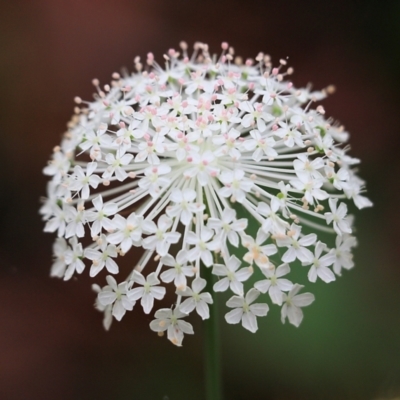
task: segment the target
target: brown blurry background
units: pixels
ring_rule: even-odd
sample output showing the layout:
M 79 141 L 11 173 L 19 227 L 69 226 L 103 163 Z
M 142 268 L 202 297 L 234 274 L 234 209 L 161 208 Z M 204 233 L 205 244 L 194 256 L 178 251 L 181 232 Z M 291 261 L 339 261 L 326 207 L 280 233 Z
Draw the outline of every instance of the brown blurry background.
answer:
M 396 1 L 349 0 L 345 1 L 167 0 L 2 0 L 0 7 L 0 399 L 66 399 L 203 400 L 203 357 L 201 324 L 195 319 L 195 337 L 185 337 L 183 348 L 176 348 L 149 330 L 150 317 L 144 315 L 139 306 L 120 323 L 114 322 L 110 332 L 102 330 L 100 314 L 93 309 L 94 296 L 86 273 L 67 283 L 49 278 L 53 235 L 42 234 L 43 224 L 38 214 L 39 198 L 45 194 L 46 179 L 41 173 L 72 112 L 74 96 L 90 99 L 93 91 L 90 81 L 95 77 L 107 84 L 112 73 L 124 66 L 132 69 L 134 56 L 153 51 L 159 61 L 167 48 L 176 47 L 183 38 L 191 45 L 197 40 L 209 43 L 211 52 L 220 52 L 220 43 L 226 39 L 242 57 L 255 57 L 259 50 L 269 53 L 275 61 L 287 56 L 294 69 L 293 83 L 298 87 L 311 82 L 318 89 L 333 83 L 338 89 L 336 94 L 324 102 L 327 114 L 341 120 L 351 133 L 352 155 L 362 159 L 360 174 L 368 183 L 368 195 L 375 204 L 374 208 L 355 213 L 359 245 L 355 253 L 356 267 L 331 285 L 317 284 L 306 287 L 315 293 L 317 301 L 305 311 L 305 319 L 299 329 L 279 323 L 279 310 L 273 307 L 268 318 L 261 320 L 259 330 L 255 336 L 238 326 L 227 326 L 221 314 L 223 376 L 226 399 L 239 400 L 389 399 L 400 398 L 400 348 L 399 193 L 399 139 L 400 3 Z

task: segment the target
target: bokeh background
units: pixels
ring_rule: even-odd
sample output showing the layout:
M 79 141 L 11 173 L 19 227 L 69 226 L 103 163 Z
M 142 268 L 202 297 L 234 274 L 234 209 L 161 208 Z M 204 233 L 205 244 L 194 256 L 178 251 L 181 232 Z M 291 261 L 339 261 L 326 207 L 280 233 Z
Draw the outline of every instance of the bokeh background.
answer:
M 134 56 L 153 51 L 159 60 L 169 47 L 178 47 L 179 40 L 208 42 L 211 50 L 219 53 L 221 41 L 227 40 L 242 57 L 254 57 L 261 50 L 270 54 L 274 61 L 286 56 L 295 70 L 293 81 L 297 87 L 312 82 L 317 89 L 334 83 L 338 91 L 324 103 L 327 113 L 344 123 L 351 133 L 352 155 L 362 159 L 360 174 L 368 183 L 368 195 L 376 206 L 355 214 L 359 245 L 355 252 L 356 267 L 331 285 L 317 283 L 311 288 L 318 300 L 305 312 L 305 319 L 299 329 L 279 323 L 279 310 L 273 308 L 255 336 L 238 326 L 226 326 L 221 315 L 223 383 L 226 399 L 304 400 L 325 399 L 400 399 L 400 308 L 399 181 L 400 1 L 349 0 L 345 1 L 191 0 L 2 0 L 0 4 L 0 373 L 0 399 L 71 399 L 204 400 L 202 326 L 194 321 L 196 336 L 185 338 L 183 348 L 175 347 L 148 330 L 149 319 L 138 307 L 107 333 L 101 327 L 101 314 L 93 309 L 94 297 L 87 274 L 67 283 L 49 278 L 53 236 L 42 233 L 43 224 L 38 214 L 39 198 L 45 194 L 46 179 L 41 173 L 72 112 L 74 96 L 90 99 L 93 91 L 90 81 L 96 76 L 104 85 L 120 67 L 132 68 Z

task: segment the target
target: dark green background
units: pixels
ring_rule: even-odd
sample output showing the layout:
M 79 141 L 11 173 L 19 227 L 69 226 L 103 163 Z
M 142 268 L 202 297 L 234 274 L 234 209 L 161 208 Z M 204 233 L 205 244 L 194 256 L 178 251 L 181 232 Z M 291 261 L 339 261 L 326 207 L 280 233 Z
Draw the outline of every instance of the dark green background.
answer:
M 334 283 L 307 285 L 317 299 L 305 312 L 305 318 L 300 328 L 280 323 L 279 310 L 274 306 L 266 319 L 260 319 L 260 330 L 254 335 L 237 326 L 228 326 L 221 315 L 223 376 L 226 399 L 306 400 L 327 399 L 400 399 L 400 364 L 399 177 L 400 3 L 392 1 L 226 1 L 38 0 L 3 1 L 0 10 L 0 265 L 0 399 L 146 399 L 170 400 L 203 399 L 203 358 L 201 322 L 194 320 L 195 336 L 185 338 L 183 348 L 176 348 L 150 331 L 147 325 L 151 319 L 137 308 L 120 323 L 114 322 L 110 333 L 101 328 L 101 315 L 93 310 L 94 297 L 87 274 L 67 283 L 49 278 L 53 236 L 41 233 L 43 226 L 37 213 L 40 196 L 45 194 L 46 178 L 40 175 L 53 146 L 57 144 L 72 111 L 74 95 L 90 98 L 92 91 L 90 80 L 96 77 L 106 84 L 111 73 L 123 66 L 132 67 L 133 56 L 153 51 L 157 58 L 184 38 L 190 45 L 197 40 L 209 43 L 212 52 L 219 52 L 220 41 L 227 40 L 244 57 L 254 56 L 261 50 L 271 54 L 274 61 L 287 56 L 295 69 L 293 81 L 297 87 L 312 82 L 318 89 L 334 82 L 338 92 L 324 103 L 327 114 L 339 119 L 351 133 L 352 155 L 362 159 L 360 174 L 368 183 L 368 195 L 375 204 L 374 208 L 355 213 L 359 245 L 355 252 L 356 267 Z

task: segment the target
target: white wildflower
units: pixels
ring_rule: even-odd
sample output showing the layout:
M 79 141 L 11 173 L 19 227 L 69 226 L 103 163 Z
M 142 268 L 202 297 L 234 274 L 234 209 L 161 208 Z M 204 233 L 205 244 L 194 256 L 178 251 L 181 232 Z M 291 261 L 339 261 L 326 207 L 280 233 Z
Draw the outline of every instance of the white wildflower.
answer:
M 203 320 L 209 318 L 209 309 L 208 304 L 212 304 L 213 302 L 211 294 L 206 292 L 200 293 L 206 286 L 206 280 L 201 278 L 195 278 L 192 283 L 192 288 L 186 287 L 185 291 L 178 290 L 177 294 L 188 298 L 181 303 L 179 307 L 180 311 L 186 314 L 190 314 L 195 308 L 197 313 Z
M 281 310 L 281 317 L 282 323 L 285 323 L 286 316 L 290 323 L 297 327 L 299 326 L 302 321 L 303 317 L 303 312 L 301 308 L 310 305 L 315 299 L 314 295 L 310 293 L 296 294 L 305 286 L 295 284 L 288 294 L 283 293 L 283 300 L 284 304 Z
M 296 88 L 285 79 L 293 72 L 284 59 L 275 67 L 267 55 L 261 54 L 243 64 L 226 43 L 222 43 L 222 55 L 213 57 L 206 44 L 197 42 L 193 54 L 189 54 L 185 42 L 180 52 L 170 48 L 165 56 L 165 68 L 156 62 L 152 53 L 148 53 L 146 61 L 135 58 L 136 73 L 113 73 L 111 85 L 101 85 L 97 79 L 92 80 L 97 93 L 91 102 L 76 98 L 75 113 L 59 146 L 54 147 L 50 161 L 43 171 L 49 178 L 47 198 L 40 209 L 46 231 L 57 234 L 51 276 L 68 279 L 83 272 L 88 266 L 90 276 L 100 281 L 105 268 L 108 274 L 106 287 L 94 286 L 97 296 L 96 308 L 104 313 L 104 326 L 109 329 L 113 315 L 118 321 L 140 299 L 145 313 L 152 312 L 155 299 L 166 303 L 156 313 L 150 329 L 161 334 L 166 331 L 173 344 L 181 345 L 184 335 L 193 333 L 193 326 L 181 319 L 196 309 L 201 318 L 207 318 L 216 292 L 230 290 L 234 295 L 227 305 L 234 309 L 225 316 L 229 323 L 240 323 L 253 333 L 257 330 L 257 316 L 267 315 L 268 307 L 266 303 L 253 304 L 258 295 L 282 307 L 282 316 L 298 327 L 302 318 L 301 307 L 311 303 L 315 297 L 310 294 L 297 295 L 300 288 L 290 277 L 296 260 L 309 267 L 308 279 L 313 282 L 318 278 L 327 283 L 354 265 L 352 252 L 357 240 L 350 235 L 352 218 L 347 215 L 347 200 L 352 200 L 359 209 L 373 205 L 364 195 L 364 181 L 358 177 L 353 167 L 360 162 L 349 155 L 348 134 L 332 120 L 318 102 L 326 97 L 330 90 L 312 91 L 308 88 Z M 166 295 L 166 285 L 177 295 L 174 301 Z M 205 277 L 209 275 L 210 293 L 204 293 Z M 129 264 L 132 269 L 123 278 L 119 277 Z
M 258 330 L 257 317 L 266 316 L 269 310 L 269 306 L 265 303 L 261 303 L 251 304 L 260 296 L 260 292 L 253 288 L 247 293 L 245 297 L 241 296 L 234 296 L 227 301 L 227 306 L 234 309 L 226 314 L 225 317 L 226 321 L 230 324 L 236 324 L 241 321 L 243 327 L 253 333 Z
M 151 322 L 150 325 L 151 330 L 158 332 L 162 332 L 167 331 L 167 335 L 169 340 L 174 344 L 178 346 L 182 346 L 182 341 L 184 337 L 184 334 L 194 334 L 193 328 L 191 324 L 180 319 L 187 316 L 187 314 L 185 314 L 178 309 L 173 310 L 169 309 L 159 309 L 155 314 L 156 319 Z
M 149 314 L 154 304 L 154 299 L 161 300 L 164 296 L 166 291 L 165 287 L 157 286 L 160 282 L 157 278 L 155 273 L 149 274 L 146 278 L 139 272 L 135 270 L 133 273 L 132 280 L 136 283 L 143 286 L 142 287 L 134 288 L 127 293 L 128 299 L 133 302 L 141 298 L 141 304 L 145 313 Z
M 124 281 L 117 285 L 116 280 L 112 276 L 108 275 L 106 278 L 108 285 L 104 286 L 98 294 L 98 299 L 99 303 L 103 306 L 112 306 L 112 315 L 119 321 L 121 320 L 127 311 L 131 311 L 135 305 L 135 301 L 131 301 L 128 297 L 127 294 L 129 290 L 129 286 L 127 282 Z

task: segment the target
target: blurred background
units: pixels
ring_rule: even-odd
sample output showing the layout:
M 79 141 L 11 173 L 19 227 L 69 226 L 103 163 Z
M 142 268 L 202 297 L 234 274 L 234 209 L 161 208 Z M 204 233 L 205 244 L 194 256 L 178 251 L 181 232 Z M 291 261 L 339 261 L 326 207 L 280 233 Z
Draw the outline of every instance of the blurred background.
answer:
M 398 210 L 400 165 L 399 140 L 400 2 L 363 0 L 330 1 L 208 0 L 145 0 L 2 0 L 0 6 L 0 336 L 0 399 L 113 399 L 204 400 L 202 325 L 194 319 L 195 336 L 185 338 L 183 348 L 177 348 L 150 331 L 148 325 L 151 319 L 137 308 L 120 323 L 114 322 L 109 333 L 102 330 L 102 315 L 93 309 L 94 295 L 88 273 L 66 283 L 49 277 L 54 236 L 42 233 L 43 225 L 38 214 L 39 200 L 46 192 L 46 179 L 41 172 L 60 137 L 72 112 L 74 95 L 90 100 L 93 92 L 91 80 L 96 77 L 104 84 L 110 80 L 111 73 L 125 67 L 132 70 L 134 55 L 144 56 L 151 50 L 159 61 L 164 52 L 185 40 L 191 45 L 197 40 L 208 43 L 212 52 L 220 53 L 220 42 L 227 40 L 242 57 L 255 57 L 260 50 L 270 54 L 275 61 L 287 56 L 295 71 L 293 81 L 296 87 L 311 83 L 318 89 L 334 83 L 338 91 L 323 103 L 327 114 L 341 121 L 351 133 L 352 155 L 362 159 L 360 174 L 367 182 L 368 195 L 375 206 L 355 214 L 359 245 L 355 252 L 356 267 L 331 285 L 319 283 L 306 287 L 316 295 L 317 301 L 305 311 L 305 319 L 299 329 L 280 323 L 279 310 L 273 307 L 268 318 L 260 319 L 260 330 L 254 335 L 237 326 L 229 326 L 221 319 L 223 382 L 226 399 L 304 400 L 329 399 L 400 399 L 400 251 L 399 238 L 400 214 Z

